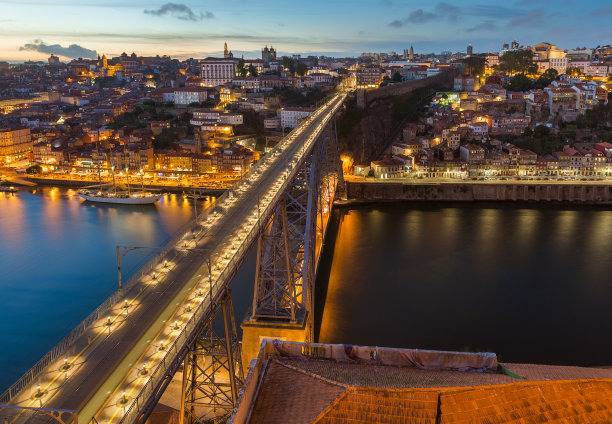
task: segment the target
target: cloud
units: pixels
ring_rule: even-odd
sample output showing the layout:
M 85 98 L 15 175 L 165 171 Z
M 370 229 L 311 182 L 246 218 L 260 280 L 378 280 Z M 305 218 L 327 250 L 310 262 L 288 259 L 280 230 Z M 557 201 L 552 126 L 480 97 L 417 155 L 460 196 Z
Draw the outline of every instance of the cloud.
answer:
M 394 20 L 387 25 L 396 28 L 400 28 L 409 23 L 420 24 L 428 22 L 436 18 L 436 14 L 428 12 L 426 12 L 421 9 L 417 9 L 410 13 L 408 17 L 401 20 Z
M 544 18 L 544 14 L 542 10 L 538 9 L 533 9 L 526 14 L 522 16 L 516 17 L 512 19 L 508 22 L 508 26 L 528 26 L 537 24 L 541 23 L 543 18 Z
M 608 15 L 612 14 L 612 6 L 610 6 L 602 8 L 592 11 L 590 14 L 592 16 Z
M 155 10 L 145 9 L 143 13 L 155 16 L 163 16 L 170 15 L 174 16 L 178 19 L 188 21 L 197 21 L 205 19 L 210 19 L 214 18 L 214 14 L 209 11 L 201 12 L 197 14 L 190 8 L 183 4 L 169 2 L 164 4 L 160 8 Z
M 35 51 L 47 54 L 54 54 L 70 58 L 97 58 L 97 51 L 85 48 L 76 44 L 72 44 L 67 47 L 64 47 L 58 44 L 45 44 L 42 40 L 38 39 L 31 43 L 28 43 L 23 46 L 19 47 L 19 51 Z
M 409 23 L 418 24 L 425 23 L 434 20 L 446 19 L 450 22 L 457 22 L 461 16 L 498 19 L 511 18 L 526 18 L 528 13 L 519 9 L 510 8 L 499 6 L 494 6 L 483 4 L 478 4 L 465 7 L 461 7 L 445 2 L 439 2 L 434 5 L 432 12 L 421 9 L 415 9 L 407 18 L 392 21 L 387 25 L 396 28 L 400 28 Z M 486 30 L 486 27 L 481 28 Z M 492 24 L 487 26 L 491 27 Z
M 477 31 L 495 31 L 499 28 L 491 21 L 489 20 L 481 23 L 465 30 L 465 31 L 469 33 Z

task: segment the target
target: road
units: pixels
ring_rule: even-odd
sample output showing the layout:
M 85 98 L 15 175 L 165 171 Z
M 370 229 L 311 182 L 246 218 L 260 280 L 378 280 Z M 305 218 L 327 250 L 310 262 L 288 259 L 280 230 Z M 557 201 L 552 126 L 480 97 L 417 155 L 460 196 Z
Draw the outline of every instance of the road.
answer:
M 69 350 L 49 364 L 41 374 L 10 401 L 11 405 L 77 410 L 79 423 L 90 423 L 94 417 L 98 423 L 131 422 L 192 331 L 211 312 L 210 304 L 225 288 L 257 236 L 263 219 L 270 214 L 296 169 L 303 160 L 325 126 L 344 101 L 346 94 L 338 93 L 279 143 L 275 149 L 260 161 L 249 176 L 217 201 L 214 207 L 198 219 L 198 224 L 175 239 L 171 248 L 161 255 L 149 272 L 125 290 L 124 298 L 76 339 Z M 25 414 L 10 422 L 27 422 L 29 417 Z

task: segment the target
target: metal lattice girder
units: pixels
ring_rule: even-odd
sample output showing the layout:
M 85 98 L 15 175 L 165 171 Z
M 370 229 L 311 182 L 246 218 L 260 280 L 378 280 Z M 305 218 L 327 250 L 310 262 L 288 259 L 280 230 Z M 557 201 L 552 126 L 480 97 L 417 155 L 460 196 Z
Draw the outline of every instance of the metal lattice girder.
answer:
M 238 335 L 234 315 L 231 296 L 229 292 L 217 307 L 213 319 L 210 320 L 205 329 L 185 359 L 183 369 L 183 380 L 181 398 L 181 423 L 205 423 L 230 413 L 236 405 L 239 391 L 243 384 L 244 380 Z M 223 333 L 219 333 L 216 329 L 222 323 Z
M 262 231 L 258 245 L 255 290 L 252 311 L 252 319 L 292 322 L 307 316 L 310 322 L 314 304 L 314 289 L 317 245 L 321 246 L 323 227 L 330 210 L 336 188 L 342 177 L 342 170 L 337 147 L 332 131 L 328 129 L 316 144 L 311 155 L 298 170 L 289 187 Z

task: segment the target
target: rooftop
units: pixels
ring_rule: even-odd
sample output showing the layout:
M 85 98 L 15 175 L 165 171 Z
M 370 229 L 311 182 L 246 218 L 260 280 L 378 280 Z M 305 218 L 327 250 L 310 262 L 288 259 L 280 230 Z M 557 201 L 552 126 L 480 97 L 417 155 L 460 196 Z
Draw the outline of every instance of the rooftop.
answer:
M 257 361 L 252 364 L 245 391 L 231 423 L 244 423 L 453 423 L 612 422 L 612 369 L 520 364 L 498 364 L 495 354 L 448 352 L 282 342 L 277 340 L 264 342 Z

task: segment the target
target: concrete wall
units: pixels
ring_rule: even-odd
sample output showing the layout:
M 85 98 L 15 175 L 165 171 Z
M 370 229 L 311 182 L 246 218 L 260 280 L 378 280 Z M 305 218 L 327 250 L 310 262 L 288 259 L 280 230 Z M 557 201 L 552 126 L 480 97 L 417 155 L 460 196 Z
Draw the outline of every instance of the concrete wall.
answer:
M 435 76 L 423 79 L 408 81 L 391 85 L 376 89 L 361 89 L 357 90 L 357 103 L 360 108 L 367 108 L 374 100 L 394 96 L 399 96 L 408 94 L 420 88 L 436 85 L 443 85 L 451 87 L 456 73 L 453 69 L 452 70 L 444 71 Z
M 381 183 L 377 182 L 347 182 L 347 200 L 354 203 L 380 201 L 440 201 L 444 202 L 503 201 L 551 202 L 579 204 L 612 205 L 612 185 L 606 184 L 577 184 L 533 183 L 510 183 L 505 184 L 479 183 L 406 184 L 398 182 Z

